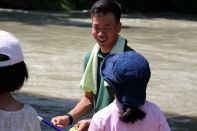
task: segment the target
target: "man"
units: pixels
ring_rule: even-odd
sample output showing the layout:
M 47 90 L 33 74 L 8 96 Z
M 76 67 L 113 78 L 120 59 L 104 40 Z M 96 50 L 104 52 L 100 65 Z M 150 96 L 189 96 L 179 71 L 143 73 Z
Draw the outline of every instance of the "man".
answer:
M 51 122 L 59 127 L 63 128 L 70 124 L 72 124 L 73 120 L 74 120 L 87 113 L 93 108 L 95 113 L 108 105 L 114 100 L 114 93 L 106 86 L 104 81 L 100 75 L 100 67 L 102 63 L 104 58 L 109 54 L 115 53 L 119 53 L 125 51 L 131 51 L 132 49 L 127 46 L 127 40 L 123 39 L 119 34 L 121 30 L 121 22 L 120 24 L 121 11 L 120 7 L 118 3 L 112 0 L 99 0 L 92 6 L 90 11 L 92 20 L 92 34 L 96 41 L 97 42 L 94 47 L 90 53 L 86 55 L 84 63 L 85 63 L 85 71 L 83 77 L 81 81 L 80 86 L 84 91 L 84 95 L 78 104 L 67 114 L 62 116 L 58 116 L 52 119 Z M 77 131 L 84 131 L 88 130 L 89 125 L 92 119 L 85 119 L 87 120 L 82 120 L 77 123 L 74 127 L 78 127 Z

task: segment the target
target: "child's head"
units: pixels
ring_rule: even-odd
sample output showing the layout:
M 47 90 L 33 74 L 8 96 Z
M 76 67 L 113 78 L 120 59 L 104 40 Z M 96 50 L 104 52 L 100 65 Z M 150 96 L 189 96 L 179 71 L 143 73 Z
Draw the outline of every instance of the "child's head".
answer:
M 146 89 L 150 76 L 151 72 L 150 70 L 148 61 L 141 55 L 139 53 L 132 51 L 128 51 L 118 54 L 113 54 L 109 55 L 105 58 L 103 63 L 101 67 L 101 74 L 106 82 L 115 90 L 116 96 L 119 102 L 123 104 L 124 106 L 131 107 L 135 106 L 137 107 L 143 105 L 145 101 L 146 97 Z
M 92 17 L 96 15 L 104 15 L 110 13 L 112 13 L 114 16 L 117 23 L 120 23 L 121 12 L 121 8 L 119 4 L 116 2 L 112 0 L 100 0 L 98 1 L 94 4 L 93 5 L 91 8 L 90 12 Z
M 24 81 L 28 79 L 28 73 L 26 65 L 24 62 L 24 59 L 22 51 L 19 40 L 13 35 L 11 33 L 4 31 L 0 30 L 0 94 L 3 93 L 8 92 L 12 92 L 21 88 L 24 82 Z

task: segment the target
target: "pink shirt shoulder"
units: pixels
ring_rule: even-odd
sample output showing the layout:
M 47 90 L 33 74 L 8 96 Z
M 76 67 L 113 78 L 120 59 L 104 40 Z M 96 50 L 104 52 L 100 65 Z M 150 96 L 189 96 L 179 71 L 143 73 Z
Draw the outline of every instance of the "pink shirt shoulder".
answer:
M 146 101 L 144 105 L 140 107 L 145 113 L 146 111 L 146 116 L 142 121 L 138 121 L 133 124 L 131 123 L 125 123 L 119 120 L 119 112 L 121 112 L 122 108 L 120 103 L 116 100 L 113 101 L 115 102 L 113 102 L 109 105 L 95 114 L 92 119 L 91 122 L 90 126 L 88 131 L 133 131 L 158 131 L 170 131 L 169 125 L 168 124 L 163 113 L 157 105 L 150 102 Z

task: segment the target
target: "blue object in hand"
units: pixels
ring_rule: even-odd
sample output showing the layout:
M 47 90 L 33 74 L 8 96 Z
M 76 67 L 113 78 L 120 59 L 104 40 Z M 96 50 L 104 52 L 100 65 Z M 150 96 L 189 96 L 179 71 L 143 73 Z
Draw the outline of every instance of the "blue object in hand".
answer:
M 44 123 L 50 126 L 58 131 L 62 131 L 62 129 L 61 129 L 50 122 L 46 120 L 39 116 L 38 115 L 38 119 Z

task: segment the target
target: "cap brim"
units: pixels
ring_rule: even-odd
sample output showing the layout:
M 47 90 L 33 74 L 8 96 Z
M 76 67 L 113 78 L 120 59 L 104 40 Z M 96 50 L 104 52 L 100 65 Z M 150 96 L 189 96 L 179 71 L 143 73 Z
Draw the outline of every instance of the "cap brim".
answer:
M 115 82 L 116 80 L 113 75 L 113 68 L 117 58 L 117 55 L 113 54 L 109 54 L 108 57 L 107 55 L 103 61 L 103 64 L 101 65 L 101 69 L 100 71 L 101 75 L 106 82 L 112 87 L 113 87 L 115 91 L 116 89 Z
M 8 61 L 0 61 L 0 67 L 4 67 L 12 65 L 12 61 L 10 60 L 6 60 Z

